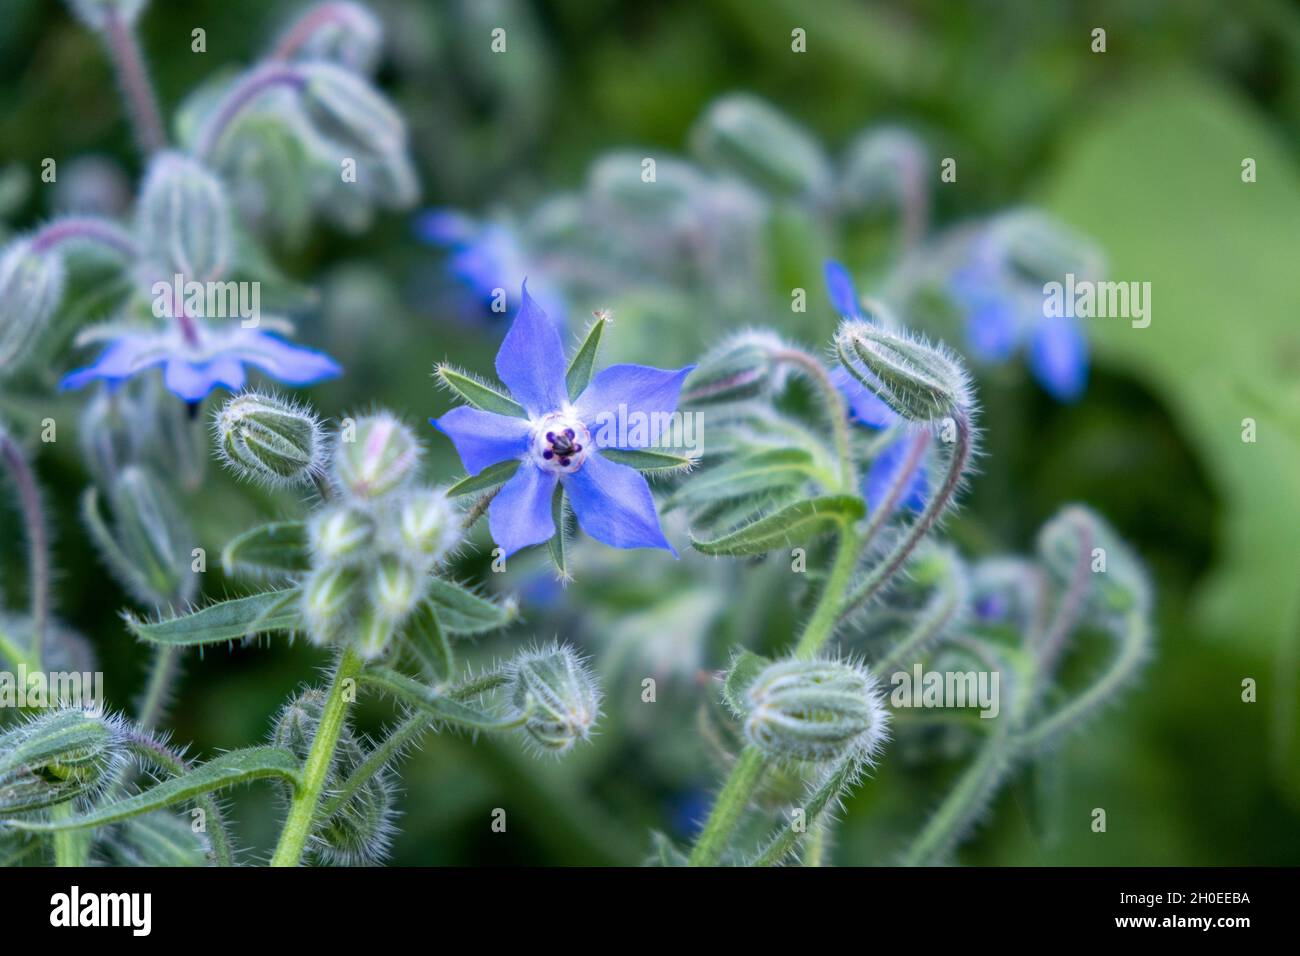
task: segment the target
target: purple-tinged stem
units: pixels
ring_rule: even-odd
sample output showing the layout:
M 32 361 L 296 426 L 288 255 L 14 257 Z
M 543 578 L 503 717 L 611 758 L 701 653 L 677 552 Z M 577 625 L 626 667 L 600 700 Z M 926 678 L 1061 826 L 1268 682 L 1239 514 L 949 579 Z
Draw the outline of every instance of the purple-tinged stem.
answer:
M 138 248 L 128 232 L 109 220 L 88 216 L 69 216 L 52 221 L 38 230 L 31 239 L 33 251 L 44 253 L 67 242 L 76 241 L 91 242 L 112 250 L 128 260 L 138 256 Z
M 305 83 L 301 74 L 295 67 L 276 62 L 272 62 L 249 73 L 229 91 L 213 116 L 204 129 L 198 145 L 197 155 L 202 160 L 209 159 L 225 134 L 244 109 L 261 94 L 277 86 L 299 88 Z
M 342 3 L 322 3 L 312 9 L 298 20 L 281 39 L 269 56 L 268 60 L 284 62 L 291 59 L 315 32 L 323 26 L 331 24 L 346 25 L 348 18 L 347 5 Z
M 155 93 L 146 71 L 137 38 L 132 27 L 123 21 L 118 11 L 111 7 L 106 10 L 104 37 L 126 100 L 130 119 L 142 152 L 147 156 L 157 152 L 166 146 L 166 136 Z

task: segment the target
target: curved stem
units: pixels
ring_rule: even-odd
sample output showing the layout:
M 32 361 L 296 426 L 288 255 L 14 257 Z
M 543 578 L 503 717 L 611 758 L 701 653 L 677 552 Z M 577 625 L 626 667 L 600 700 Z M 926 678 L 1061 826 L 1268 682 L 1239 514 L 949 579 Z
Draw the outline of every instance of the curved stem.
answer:
M 774 351 L 771 356 L 774 361 L 794 365 L 806 374 L 819 388 L 832 424 L 832 431 L 836 454 L 841 468 L 841 490 L 848 494 L 856 494 L 856 481 L 850 442 L 848 414 L 844 398 L 834 384 L 822 363 L 813 356 L 800 350 L 791 348 Z
M 914 435 L 906 457 L 896 473 L 885 498 L 872 516 L 863 534 L 864 544 L 869 543 L 876 535 L 898 508 L 903 499 L 904 491 L 908 487 L 930 444 L 931 434 L 923 429 Z
M 348 701 L 345 695 L 345 683 L 355 682 L 362 669 L 362 660 L 349 645 L 341 655 L 304 768 L 300 786 L 296 788 L 280 838 L 271 862 L 272 866 L 299 866 L 325 785 L 345 719 Z
M 139 709 L 138 722 L 145 730 L 153 730 L 161 719 L 179 663 L 180 649 L 174 646 L 160 646 L 155 651 L 145 692 Z
M 201 133 L 197 146 L 196 153 L 201 162 L 209 160 L 222 138 L 243 110 L 262 93 L 277 86 L 301 88 L 304 81 L 299 71 L 291 66 L 273 62 L 249 73 L 229 91 Z
M 1078 624 L 1088 587 L 1091 568 L 1092 537 L 1090 528 L 1086 522 L 1080 521 L 1075 524 L 1079 548 L 1078 556 L 1067 589 L 1060 597 L 1053 615 L 1038 645 L 1038 652 L 1043 673 L 1048 676 L 1053 672 L 1058 661 L 1066 640 Z
M 879 659 L 870 665 L 870 670 L 878 677 L 885 678 L 892 669 L 911 662 L 924 651 L 932 640 L 943 632 L 954 619 L 961 608 L 962 600 L 959 589 L 949 586 L 935 596 L 914 627 Z
M 215 863 L 219 866 L 227 867 L 234 865 L 233 843 L 230 836 L 219 804 L 212 794 L 204 794 L 195 798 L 194 802 L 204 811 L 206 828 Z M 178 753 L 147 734 L 130 733 L 127 742 L 136 753 L 175 776 L 181 775 L 191 770 L 191 765 Z
M 322 807 L 321 816 L 326 819 L 331 817 L 373 776 L 398 757 L 401 752 L 426 732 L 433 722 L 427 715 L 414 711 L 404 719 L 380 744 L 370 751 L 364 761 L 357 766 L 352 773 L 331 795 Z
M 324 26 L 332 24 L 346 26 L 349 21 L 349 12 L 348 5 L 343 3 L 321 3 L 310 10 L 293 24 L 280 40 L 267 58 L 274 61 L 285 61 L 291 59 L 311 37 L 313 33 Z
M 134 259 L 138 254 L 137 245 L 129 233 L 112 221 L 92 216 L 66 216 L 46 224 L 35 233 L 31 241 L 33 250 L 44 253 L 68 241 L 83 241 L 95 243 L 120 255 L 126 259 Z
M 31 656 L 38 666 L 43 659 L 44 640 L 48 629 L 50 576 L 48 534 L 39 489 L 29 463 L 15 442 L 6 434 L 0 433 L 0 457 L 8 468 L 17 487 L 28 543 L 30 602 L 34 631 Z
M 149 80 L 137 39 L 132 26 L 124 22 L 116 8 L 109 4 L 105 9 L 105 22 L 104 37 L 127 103 L 128 111 L 141 151 L 147 156 L 165 148 L 166 137 L 154 90 Z
M 845 524 L 842 528 L 834 560 L 818 603 L 795 648 L 795 656 L 808 659 L 815 657 L 832 635 L 839 620 L 844 593 L 850 583 L 860 549 L 860 538 L 851 526 Z
M 969 412 L 963 409 L 955 415 L 957 434 L 954 448 L 943 483 L 927 503 L 926 508 L 888 555 L 878 563 L 850 595 L 841 612 L 841 617 L 849 615 L 879 594 L 908 559 L 917 546 L 953 502 L 970 459 L 973 445 L 972 427 Z

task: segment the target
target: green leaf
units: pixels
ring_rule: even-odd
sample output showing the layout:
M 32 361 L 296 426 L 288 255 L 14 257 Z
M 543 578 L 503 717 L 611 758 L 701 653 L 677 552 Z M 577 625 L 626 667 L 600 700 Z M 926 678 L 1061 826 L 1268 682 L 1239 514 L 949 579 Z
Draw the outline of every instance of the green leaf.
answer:
M 138 638 L 151 643 L 173 646 L 194 646 L 238 640 L 261 633 L 300 630 L 302 625 L 298 602 L 299 592 L 298 588 L 285 588 L 216 603 L 195 612 L 154 622 L 147 622 L 131 617 L 126 618 L 128 627 Z
M 454 672 L 454 653 L 437 617 L 437 609 L 434 603 L 428 600 L 421 602 L 406 628 L 404 636 L 410 649 L 424 670 L 434 682 L 441 684 L 450 680 Z
M 723 686 L 723 700 L 736 716 L 744 716 L 748 711 L 745 698 L 745 691 L 759 672 L 770 664 L 771 660 L 763 656 L 742 649 L 734 655 Z
M 43 832 L 53 832 L 102 826 L 141 815 L 175 804 L 192 800 L 201 795 L 260 778 L 277 777 L 298 786 L 299 762 L 290 752 L 280 748 L 261 746 L 225 753 L 183 774 L 166 779 L 139 793 L 113 799 L 88 811 L 55 820 L 7 820 L 4 824 L 19 829 Z
M 844 758 L 816 786 L 812 787 L 803 802 L 805 826 L 797 831 L 793 825 L 786 825 L 770 839 L 753 863 L 757 866 L 768 866 L 778 864 L 796 847 L 800 835 L 809 831 L 827 809 L 834 806 L 847 795 L 860 776 L 863 767 L 858 754 L 850 754 Z
M 468 476 L 452 485 L 446 492 L 449 497 L 457 497 L 489 490 L 506 482 L 515 472 L 522 463 L 518 460 L 508 460 L 484 468 L 478 475 Z
M 499 629 L 509 623 L 516 617 L 518 610 L 513 600 L 498 604 L 476 594 L 460 585 L 442 578 L 433 577 L 429 581 L 429 599 L 433 604 L 441 626 L 448 633 L 460 635 L 475 635 Z
M 233 574 L 238 571 L 283 573 L 305 571 L 310 566 L 306 525 L 300 521 L 286 521 L 266 524 L 241 534 L 229 542 L 223 550 L 221 560 L 226 574 Z
M 158 592 L 153 581 L 136 567 L 136 563 L 129 558 L 118 545 L 116 538 L 103 518 L 99 506 L 97 488 L 93 484 L 84 491 L 81 501 L 81 508 L 83 521 L 104 562 L 119 582 L 133 594 L 154 596 L 154 601 L 158 600 Z
M 566 384 L 570 400 L 575 401 L 587 387 L 592 377 L 599 347 L 605 328 L 609 320 L 605 315 L 598 314 L 595 322 L 591 325 L 581 346 L 571 361 L 566 374 Z
M 548 542 L 548 552 L 561 580 L 569 580 L 571 576 L 567 568 L 567 522 L 564 487 L 562 483 L 557 482 L 552 499 L 552 517 L 555 528 L 555 533 Z
M 839 495 L 802 500 L 719 538 L 709 541 L 693 541 L 693 547 L 705 554 L 738 556 L 763 554 L 771 550 L 808 540 L 820 532 L 848 521 L 860 520 L 865 514 L 865 505 L 859 497 Z
M 386 668 L 377 668 L 364 672 L 361 677 L 362 682 L 371 684 L 395 699 L 420 710 L 436 720 L 474 730 L 497 731 L 514 729 L 522 725 L 522 718 L 520 714 L 492 715 L 459 702 L 439 693 L 437 689 L 423 684 L 406 676 Z
M 435 373 L 440 380 L 469 404 L 486 411 L 519 418 L 527 418 L 525 410 L 505 393 L 475 377 L 448 365 L 444 364 L 438 366 Z
M 693 505 L 754 495 L 801 485 L 816 474 L 817 467 L 812 455 L 808 451 L 797 448 L 767 449 L 743 456 L 707 470 L 693 477 L 674 493 L 667 506 L 671 508 L 682 504 Z
M 667 449 L 610 449 L 600 449 L 600 454 L 611 461 L 629 466 L 644 473 L 663 474 L 688 471 L 698 463 L 698 456 L 689 450 Z

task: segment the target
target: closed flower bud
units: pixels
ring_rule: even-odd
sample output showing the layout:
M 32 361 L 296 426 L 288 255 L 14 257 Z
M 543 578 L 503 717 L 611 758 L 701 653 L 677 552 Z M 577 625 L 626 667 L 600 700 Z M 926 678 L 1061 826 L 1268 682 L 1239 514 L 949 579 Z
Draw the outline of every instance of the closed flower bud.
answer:
M 136 401 L 125 389 L 112 390 L 100 389 L 82 411 L 78 432 L 84 457 L 96 479 L 107 484 L 129 462 L 135 458 L 143 438 L 139 433 L 132 415 Z
M 240 477 L 259 481 L 272 486 L 304 484 L 323 471 L 325 441 L 318 418 L 305 407 L 277 397 L 253 393 L 245 393 L 230 399 L 215 417 L 217 448 L 225 464 Z
M 329 565 L 312 571 L 303 585 L 302 594 L 303 617 L 310 637 L 314 643 L 321 644 L 332 642 L 347 630 L 351 623 L 355 609 L 360 606 L 365 594 L 361 571 L 355 567 Z
M 356 420 L 354 433 L 344 432 L 340 441 L 336 443 L 334 458 L 335 475 L 342 487 L 357 498 L 366 499 L 378 498 L 402 487 L 414 476 L 421 449 L 412 431 L 386 411 Z
M 146 0 L 69 0 L 69 5 L 74 15 L 88 27 L 95 30 L 104 30 L 112 19 L 116 19 L 125 25 L 134 24 L 146 5 Z
M 912 132 L 899 128 L 870 130 L 857 138 L 848 149 L 839 191 L 843 205 L 852 211 L 877 212 L 909 200 L 909 191 L 922 189 L 929 160 L 925 145 Z
M 352 642 L 354 647 L 364 660 L 374 660 L 382 657 L 387 650 L 395 634 L 399 619 L 388 614 L 377 606 L 366 607 L 352 631 Z
M 328 506 L 314 516 L 309 527 L 309 537 L 316 564 L 343 564 L 365 560 L 369 555 L 376 531 L 375 520 L 366 512 L 349 505 Z
M 761 330 L 740 332 L 730 337 L 710 352 L 690 375 L 681 394 L 680 404 L 705 405 L 744 401 L 780 391 L 785 381 L 783 367 L 773 356 L 787 346 L 776 334 Z
M 964 369 L 945 349 L 865 321 L 851 320 L 842 323 L 835 337 L 835 345 L 841 362 L 848 371 L 904 419 L 918 423 L 934 422 L 969 407 L 971 400 L 969 381 Z
M 791 659 L 772 663 L 757 674 L 744 695 L 748 706 L 744 727 L 745 739 L 773 758 L 812 762 L 824 762 L 855 754 L 868 760 L 886 738 L 888 719 L 873 677 L 862 668 L 838 661 Z
M 144 260 L 150 271 L 149 280 L 161 279 L 169 282 L 179 274 L 184 282 L 206 282 L 224 274 L 232 259 L 232 225 L 229 204 L 223 185 L 198 162 L 178 152 L 164 152 L 153 159 L 143 185 L 138 207 L 138 228 Z M 168 311 L 179 308 L 181 304 L 168 302 Z
M 989 226 L 984 255 L 992 257 L 1008 278 L 1024 283 L 1034 294 L 1040 294 L 1044 283 L 1063 281 L 1068 273 L 1079 279 L 1095 280 L 1105 273 L 1105 256 L 1096 244 L 1053 217 L 1035 209 L 1018 209 L 999 216 Z
M 295 60 L 331 62 L 360 74 L 370 74 L 376 66 L 382 46 L 383 32 L 379 19 L 363 5 L 346 0 L 327 0 L 312 6 L 302 13 L 285 33 L 280 47 L 292 46 Z
M 600 693 L 592 674 L 573 649 L 566 645 L 553 645 L 521 653 L 510 663 L 507 693 L 512 706 L 522 715 L 527 715 L 524 730 L 530 741 L 542 752 L 558 755 L 568 751 L 577 741 L 586 739 L 599 715 Z
M 404 120 L 368 81 L 344 68 L 323 62 L 303 63 L 300 68 L 303 84 L 301 89 L 302 101 L 307 118 L 320 136 L 345 150 L 353 150 L 364 156 L 389 156 L 404 151 L 407 137 Z
M 431 489 L 417 489 L 403 500 L 398 517 L 399 531 L 403 545 L 433 562 L 440 560 L 460 539 L 460 518 L 450 501 L 442 491 Z
M 817 199 L 827 195 L 832 178 L 831 163 L 813 138 L 766 102 L 747 94 L 734 94 L 715 101 L 690 133 L 692 150 L 701 161 L 712 167 L 731 172 L 777 193 Z
M 125 758 L 123 731 L 115 720 L 73 708 L 48 710 L 0 735 L 0 816 L 31 811 L 82 797 L 93 796 L 115 777 Z
M 65 288 L 65 270 L 62 257 L 52 251 L 40 251 L 29 241 L 23 240 L 10 245 L 0 257 L 0 378 L 14 369 L 26 359 L 57 309 Z
M 185 602 L 192 594 L 197 579 L 190 569 L 191 551 L 194 546 L 193 533 L 168 488 L 146 468 L 130 464 L 117 475 L 110 490 L 116 544 L 121 553 L 130 563 L 134 573 L 121 575 L 125 584 L 140 583 L 132 588 L 137 598 L 146 603 L 156 603 L 160 601 Z
M 385 555 L 380 558 L 372 574 L 370 587 L 371 603 L 381 614 L 398 621 L 411 612 L 424 593 L 421 571 L 394 555 Z

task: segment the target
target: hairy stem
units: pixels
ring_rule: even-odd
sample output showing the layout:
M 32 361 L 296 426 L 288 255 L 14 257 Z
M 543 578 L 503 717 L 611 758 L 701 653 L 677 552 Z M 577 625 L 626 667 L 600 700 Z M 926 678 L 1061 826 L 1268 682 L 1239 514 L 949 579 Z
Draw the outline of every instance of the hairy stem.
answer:
M 400 755 L 406 748 L 424 734 L 434 722 L 428 716 L 419 712 L 412 712 L 389 733 L 380 744 L 370 751 L 365 760 L 356 767 L 352 773 L 331 795 L 322 808 L 321 816 L 327 819 L 335 814 L 367 781 Z
M 1049 675 L 1054 671 L 1066 641 L 1078 624 L 1089 584 L 1091 553 L 1093 545 L 1091 531 L 1087 523 L 1081 521 L 1076 524 L 1079 552 L 1067 589 L 1060 597 L 1051 620 L 1044 632 L 1038 647 L 1042 673 Z
M 161 720 L 179 664 L 180 648 L 173 646 L 160 646 L 155 651 L 146 688 L 139 709 L 138 722 L 145 730 L 153 730 Z
M 310 10 L 293 24 L 277 44 L 267 59 L 278 61 L 286 61 L 291 59 L 320 27 L 333 24 L 347 27 L 349 20 L 347 5 L 342 3 L 321 3 Z
M 0 433 L 0 454 L 16 485 L 28 543 L 30 605 L 33 622 L 33 638 L 30 656 L 39 667 L 43 659 L 44 643 L 48 626 L 50 595 L 50 572 L 48 534 L 43 511 L 40 491 L 29 463 L 15 442 L 6 434 Z
M 55 855 L 55 866 L 60 867 L 82 867 L 86 865 L 90 846 L 89 835 L 86 831 L 70 830 L 63 830 L 54 832 L 52 838 Z M 55 821 L 69 818 L 75 815 L 75 801 L 69 801 L 55 806 L 51 809 L 51 816 Z
M 205 828 L 215 863 L 219 866 L 226 867 L 234 865 L 233 843 L 219 804 L 212 794 L 204 794 L 195 798 L 194 802 L 204 813 Z M 175 776 L 179 776 L 191 769 L 190 764 L 178 753 L 149 735 L 133 733 L 128 736 L 128 744 L 138 755 Z
M 837 458 L 840 464 L 841 491 L 847 494 L 856 494 L 856 480 L 850 441 L 848 414 L 844 398 L 834 384 L 822 363 L 813 356 L 798 349 L 781 349 L 773 352 L 771 357 L 775 361 L 793 365 L 810 378 L 818 387 L 827 412 L 831 419 L 833 439 Z
M 280 838 L 271 862 L 272 866 L 296 866 L 300 864 L 344 724 L 348 701 L 345 695 L 345 685 L 356 680 L 362 670 L 362 661 L 352 648 L 348 646 L 341 655 L 304 768 L 300 785 L 296 788 Z
M 832 635 L 839 620 L 845 592 L 850 582 L 860 550 L 860 538 L 851 526 L 846 524 L 842 527 L 834 559 L 817 605 L 795 648 L 795 656 L 807 659 L 816 657 Z
M 118 11 L 110 5 L 106 8 L 104 38 L 116 71 L 127 105 L 128 113 L 140 148 L 146 157 L 166 147 L 166 136 L 154 89 L 149 79 L 133 27 L 123 21 Z
M 893 549 L 869 572 L 867 576 L 851 593 L 842 610 L 841 616 L 849 615 L 877 596 L 903 566 L 916 548 L 953 502 L 970 460 L 973 446 L 972 424 L 968 410 L 960 410 L 954 417 L 957 431 L 955 444 L 943 482 L 936 493 L 932 495 L 921 515 L 913 522 Z
M 863 533 L 864 544 L 871 542 L 902 502 L 904 493 L 920 465 L 932 439 L 929 431 L 919 431 L 913 436 L 908 448 L 907 455 L 897 472 L 884 500 L 880 504 L 875 513 L 871 515 L 866 529 Z
M 38 229 L 31 240 L 33 251 L 46 252 L 66 242 L 79 241 L 94 243 L 112 251 L 129 260 L 136 258 L 139 249 L 130 234 L 112 221 L 92 216 L 67 216 L 55 220 Z
M 269 89 L 279 86 L 297 89 L 302 87 L 303 81 L 301 73 L 291 66 L 273 62 L 249 73 L 228 92 L 201 133 L 195 153 L 201 161 L 208 161 L 227 132 L 239 116 L 256 98 Z
M 689 864 L 693 866 L 712 866 L 717 865 L 754 792 L 758 787 L 768 763 L 760 750 L 747 746 L 742 752 L 716 801 L 708 819 L 689 857 Z

